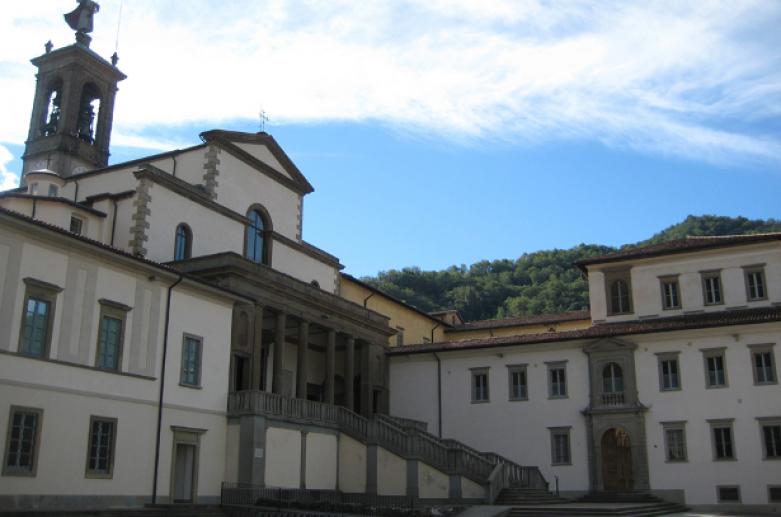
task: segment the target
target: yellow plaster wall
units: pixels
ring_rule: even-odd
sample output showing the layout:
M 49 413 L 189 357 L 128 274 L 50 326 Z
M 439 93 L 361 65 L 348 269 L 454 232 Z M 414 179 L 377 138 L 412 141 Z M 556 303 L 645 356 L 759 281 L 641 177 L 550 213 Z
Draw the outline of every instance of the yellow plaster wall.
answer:
M 536 325 L 520 325 L 491 329 L 481 329 L 452 331 L 445 334 L 445 340 L 450 341 L 456 341 L 470 339 L 532 334 L 547 333 L 552 328 L 557 332 L 576 330 L 587 328 L 591 326 L 591 319 L 578 320 Z
M 431 330 L 437 325 L 437 321 L 422 315 L 389 298 L 368 289 L 358 284 L 346 277 L 342 276 L 340 282 L 340 295 L 344 298 L 360 305 L 364 305 L 364 300 L 374 293 L 367 301 L 366 307 L 390 318 L 390 326 L 395 329 L 400 327 L 404 329 L 404 344 L 419 344 L 431 340 Z M 439 326 L 434 331 L 434 342 L 440 342 L 444 340 L 444 326 Z M 397 335 L 389 337 L 389 346 L 397 346 Z

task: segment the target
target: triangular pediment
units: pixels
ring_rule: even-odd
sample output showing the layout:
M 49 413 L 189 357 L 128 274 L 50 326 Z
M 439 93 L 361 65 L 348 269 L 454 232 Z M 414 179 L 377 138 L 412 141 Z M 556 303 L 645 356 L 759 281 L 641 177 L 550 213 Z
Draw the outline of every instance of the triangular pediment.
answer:
M 277 180 L 302 194 L 308 194 L 314 190 L 312 186 L 271 135 L 263 132 L 259 133 L 247 133 L 219 130 L 212 130 L 201 133 L 201 137 L 205 142 L 217 145 L 262 173 Z
M 583 348 L 585 352 L 591 354 L 591 353 L 606 352 L 621 350 L 633 350 L 637 348 L 636 344 L 625 340 L 614 338 L 602 338 L 590 343 Z

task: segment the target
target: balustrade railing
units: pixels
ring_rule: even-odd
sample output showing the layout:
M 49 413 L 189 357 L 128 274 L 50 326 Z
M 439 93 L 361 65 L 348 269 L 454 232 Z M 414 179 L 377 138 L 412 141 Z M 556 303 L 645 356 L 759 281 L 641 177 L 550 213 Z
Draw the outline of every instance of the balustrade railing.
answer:
M 617 406 L 624 405 L 625 401 L 624 392 L 614 392 L 612 393 L 603 393 L 601 399 L 602 397 L 602 404 L 609 406 Z
M 377 444 L 404 457 L 416 458 L 445 472 L 462 475 L 485 484 L 498 464 L 503 464 L 502 479 L 510 486 L 543 488 L 548 486 L 537 467 L 523 467 L 493 453 L 482 453 L 455 440 L 439 438 L 427 432 L 418 425 L 406 425 L 414 421 L 379 415 L 368 419 L 346 408 L 302 399 L 295 399 L 263 391 L 249 390 L 229 393 L 228 402 L 228 414 L 234 416 L 257 414 L 279 417 L 288 420 L 307 422 L 315 422 L 319 425 L 335 427 L 361 441 Z

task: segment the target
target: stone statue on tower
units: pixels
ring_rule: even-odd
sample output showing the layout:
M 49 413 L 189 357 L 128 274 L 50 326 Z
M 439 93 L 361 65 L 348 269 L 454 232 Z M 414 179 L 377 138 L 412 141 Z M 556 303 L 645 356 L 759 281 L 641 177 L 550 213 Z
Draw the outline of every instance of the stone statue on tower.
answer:
M 79 5 L 71 12 L 64 15 L 65 20 L 72 29 L 76 31 L 76 38 L 77 42 L 88 46 L 92 38 L 87 34 L 93 31 L 93 20 L 94 14 L 98 12 L 100 7 L 98 3 L 92 0 L 78 0 Z

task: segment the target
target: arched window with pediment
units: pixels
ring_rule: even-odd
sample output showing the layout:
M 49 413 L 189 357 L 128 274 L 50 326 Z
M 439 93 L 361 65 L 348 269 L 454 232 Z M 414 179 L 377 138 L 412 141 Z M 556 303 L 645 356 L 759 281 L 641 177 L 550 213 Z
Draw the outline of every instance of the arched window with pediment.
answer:
M 192 247 L 192 232 L 188 225 L 184 223 L 182 223 L 177 226 L 175 236 L 175 241 L 174 260 L 183 260 L 191 257 Z
M 245 257 L 256 263 L 270 265 L 271 259 L 271 249 L 270 237 L 272 229 L 270 219 L 266 211 L 261 207 L 256 205 L 251 207 L 247 214 L 248 223 L 246 228 L 245 237 Z
M 609 362 L 603 369 L 603 393 L 623 393 L 624 389 L 624 384 L 622 368 L 616 362 Z

